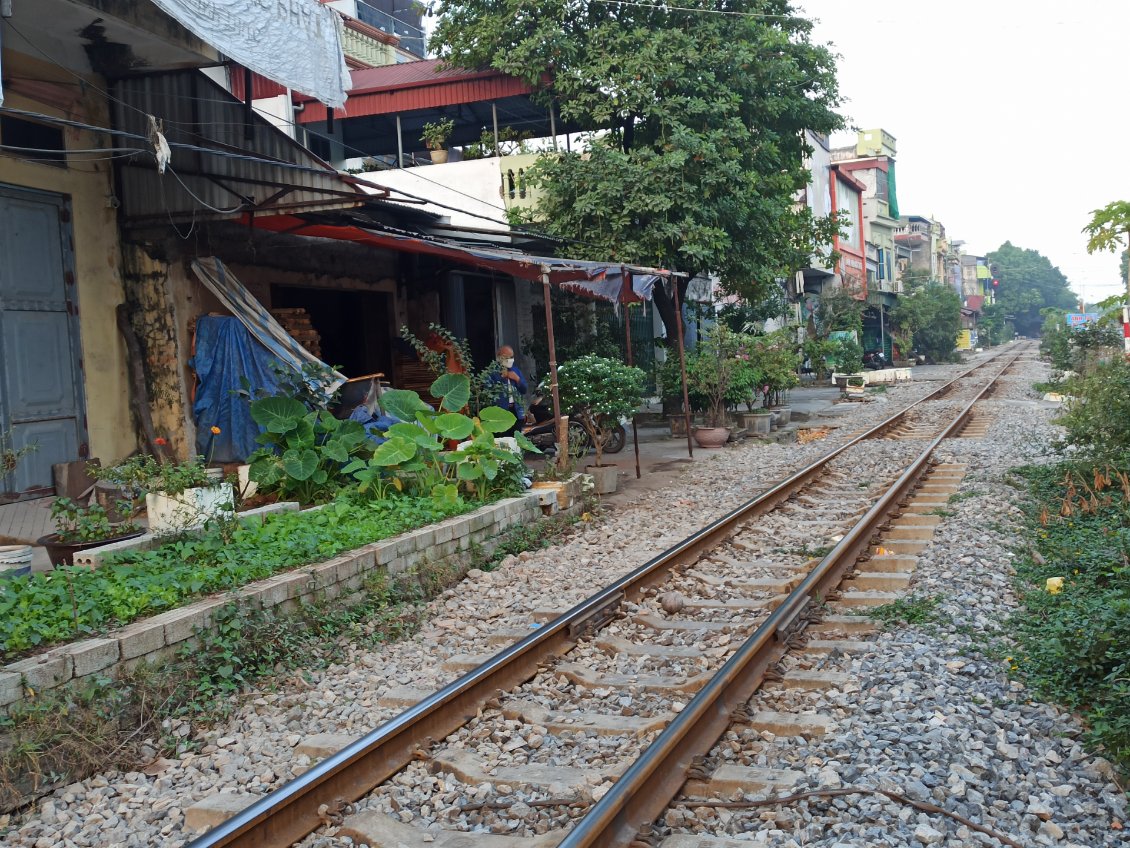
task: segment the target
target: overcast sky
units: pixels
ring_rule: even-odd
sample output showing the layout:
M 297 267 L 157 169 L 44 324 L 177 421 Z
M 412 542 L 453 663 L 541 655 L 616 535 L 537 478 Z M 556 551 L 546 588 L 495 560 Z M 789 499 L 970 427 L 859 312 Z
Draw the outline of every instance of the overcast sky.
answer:
M 839 74 L 845 114 L 854 128 L 884 128 L 897 138 L 898 198 L 901 213 L 934 216 L 944 224 L 950 237 L 966 240 L 968 252 L 982 254 L 1006 241 L 1042 252 L 1066 274 L 1074 290 L 1091 302 L 1119 292 L 1118 259 L 1114 254 L 1087 255 L 1081 231 L 1092 210 L 1115 200 L 1130 200 L 1130 163 L 1126 158 L 1130 128 L 1130 3 L 1125 0 L 954 0 L 931 4 L 886 3 L 885 7 L 834 0 L 796 0 L 818 22 L 816 36 L 840 54 Z

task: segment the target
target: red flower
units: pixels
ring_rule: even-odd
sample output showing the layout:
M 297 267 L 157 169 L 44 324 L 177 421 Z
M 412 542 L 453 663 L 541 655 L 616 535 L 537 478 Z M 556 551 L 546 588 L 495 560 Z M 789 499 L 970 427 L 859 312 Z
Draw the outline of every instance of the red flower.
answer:
M 155 444 L 158 446 L 164 446 L 168 444 L 167 440 L 162 437 L 157 437 L 155 440 Z

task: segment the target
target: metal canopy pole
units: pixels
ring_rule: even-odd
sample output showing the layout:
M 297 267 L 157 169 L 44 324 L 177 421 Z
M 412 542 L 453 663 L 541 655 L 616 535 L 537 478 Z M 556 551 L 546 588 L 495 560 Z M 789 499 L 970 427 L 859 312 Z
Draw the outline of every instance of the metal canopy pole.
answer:
M 625 336 L 628 365 L 634 366 L 633 352 L 631 336 L 629 306 L 626 302 L 622 302 L 625 331 Z M 635 458 L 635 470 L 637 479 L 641 479 L 641 473 L 636 414 L 634 410 L 631 418 L 633 443 Z M 632 284 L 631 272 L 623 269 L 625 283 L 624 290 L 631 290 Z M 622 296 L 621 301 L 625 300 Z
M 496 102 L 492 101 L 491 105 L 493 129 L 494 151 L 494 157 L 500 157 L 500 145 L 497 107 Z
M 568 429 L 567 422 L 562 416 L 558 383 L 556 353 L 551 295 L 551 286 L 548 266 L 542 265 L 543 296 L 546 321 L 549 356 L 549 376 L 557 440 L 557 453 L 556 464 L 562 468 L 566 465 L 568 455 Z
M 689 403 L 689 396 L 686 370 L 682 312 L 678 292 L 678 280 L 670 277 L 672 284 L 675 312 L 683 398 L 688 452 L 688 456 L 693 458 L 693 450 L 691 428 L 691 413 Z
M 403 150 L 402 131 L 401 118 L 398 112 L 395 117 L 396 124 L 397 146 L 397 152 L 398 156 L 397 165 L 398 168 L 403 168 Z

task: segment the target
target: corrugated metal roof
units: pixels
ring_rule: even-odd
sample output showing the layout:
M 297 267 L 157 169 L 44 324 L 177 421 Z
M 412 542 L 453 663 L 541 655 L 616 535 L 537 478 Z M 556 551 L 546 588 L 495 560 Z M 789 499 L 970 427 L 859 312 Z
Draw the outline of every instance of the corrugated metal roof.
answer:
M 160 176 L 151 156 L 125 160 L 120 166 L 123 214 L 130 219 L 158 218 L 180 220 L 237 216 L 247 211 L 278 211 L 350 208 L 359 205 L 365 194 L 347 182 L 331 167 L 255 113 L 251 117 L 251 139 L 246 138 L 247 117 L 242 103 L 198 70 L 126 78 L 115 85 L 114 119 L 118 128 L 148 137 L 150 114 L 163 123 L 164 135 L 173 147 L 168 171 Z M 177 144 L 204 147 L 216 153 L 183 149 Z
M 476 71 L 454 68 L 440 69 L 440 60 L 432 59 L 381 67 L 356 70 L 351 73 L 353 83 L 344 112 L 344 117 L 359 117 L 434 108 L 531 94 L 536 89 L 523 80 L 494 70 Z M 326 107 L 304 95 L 295 100 L 307 104 L 299 119 L 302 124 L 326 120 Z

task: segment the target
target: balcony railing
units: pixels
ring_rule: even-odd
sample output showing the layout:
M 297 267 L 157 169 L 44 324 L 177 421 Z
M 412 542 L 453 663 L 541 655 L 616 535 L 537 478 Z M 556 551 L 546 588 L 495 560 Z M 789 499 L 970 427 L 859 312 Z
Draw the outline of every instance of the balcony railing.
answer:
M 401 48 L 420 57 L 426 57 L 426 37 L 424 31 L 415 25 L 401 20 L 393 15 L 377 8 L 361 0 L 357 0 L 357 16 L 362 22 L 382 31 L 399 38 Z

